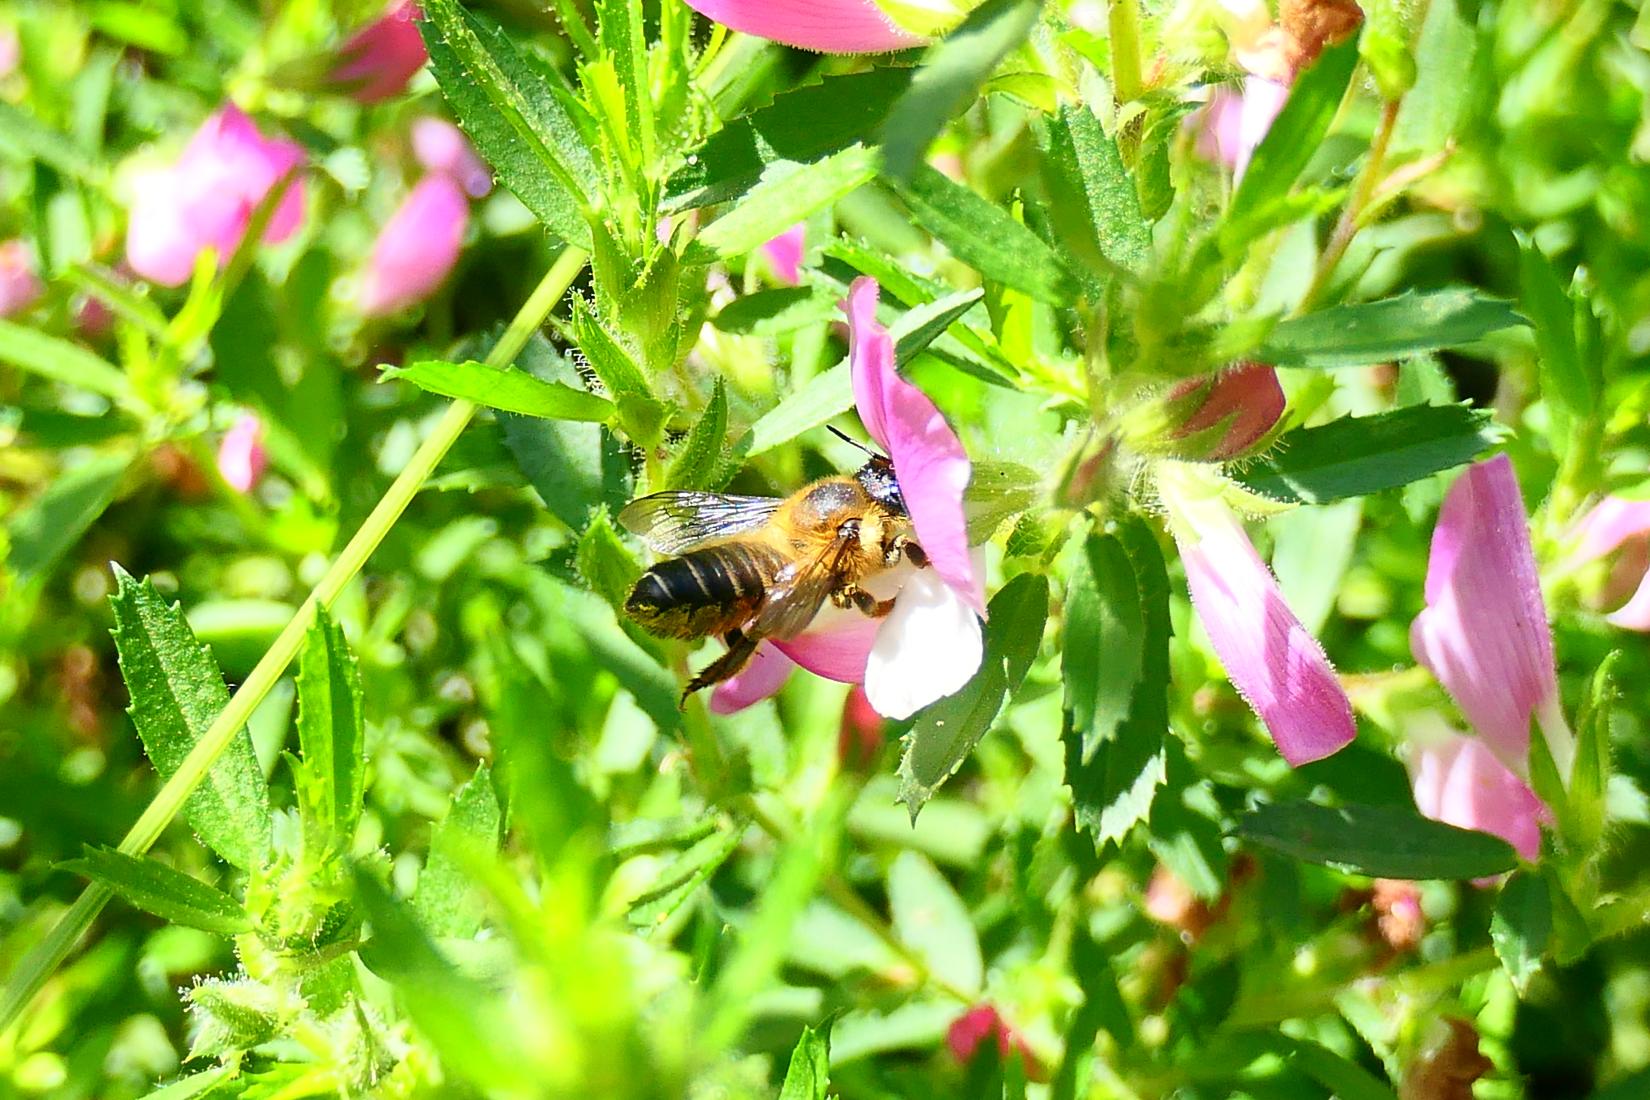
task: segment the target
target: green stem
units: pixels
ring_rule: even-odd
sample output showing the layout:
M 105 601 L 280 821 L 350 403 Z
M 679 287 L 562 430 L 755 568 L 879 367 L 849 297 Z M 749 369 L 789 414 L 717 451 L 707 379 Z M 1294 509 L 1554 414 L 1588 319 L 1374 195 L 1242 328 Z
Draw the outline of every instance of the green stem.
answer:
M 1111 0 L 1108 15 L 1114 95 L 1118 104 L 1126 104 L 1138 98 L 1143 90 L 1139 35 L 1139 0 Z
M 329 605 L 362 568 L 472 418 L 477 407 L 469 401 L 455 400 L 318 583 L 206 732 L 121 841 L 120 852 L 139 857 L 153 845 L 233 737 L 281 677 L 299 649 L 317 607 Z M 85 890 L 36 948 L 22 960 L 0 999 L 0 1035 L 7 1030 L 78 941 L 111 895 L 107 888 L 93 882 Z M 559 256 L 487 357 L 486 363 L 499 369 L 510 365 L 583 268 L 587 255 L 570 247 Z
M 1395 98 L 1385 103 L 1364 165 L 1353 192 L 1340 216 L 1316 268 L 1311 282 L 1296 313 L 1305 313 L 1328 286 L 1335 270 L 1362 224 L 1363 214 L 1369 205 L 1382 172 L 1402 101 Z

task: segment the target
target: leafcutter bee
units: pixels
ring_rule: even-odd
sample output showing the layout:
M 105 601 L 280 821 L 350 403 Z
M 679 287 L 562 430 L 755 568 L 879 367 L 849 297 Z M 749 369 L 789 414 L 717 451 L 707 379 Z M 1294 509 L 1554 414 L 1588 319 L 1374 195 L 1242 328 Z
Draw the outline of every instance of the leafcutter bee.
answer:
M 866 579 L 907 559 L 918 568 L 926 565 L 889 459 L 875 454 L 857 473 L 819 479 L 786 498 L 743 496 L 697 491 L 666 491 L 634 500 L 618 514 L 620 523 L 666 557 L 644 572 L 626 599 L 626 611 L 641 627 L 658 636 L 685 639 L 720 636 L 729 647 L 728 652 L 691 678 L 682 697 L 733 676 L 747 663 L 762 639 L 789 639 L 803 632 L 827 602 L 874 618 L 889 614 L 893 600 L 879 600 L 861 586 Z

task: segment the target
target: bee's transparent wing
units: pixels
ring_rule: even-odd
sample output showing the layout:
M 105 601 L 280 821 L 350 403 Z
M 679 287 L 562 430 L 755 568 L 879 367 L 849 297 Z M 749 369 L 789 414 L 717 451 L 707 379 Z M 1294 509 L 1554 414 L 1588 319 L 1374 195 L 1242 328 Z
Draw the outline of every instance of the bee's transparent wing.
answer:
M 800 634 L 809 626 L 839 582 L 842 558 L 851 550 L 851 543 L 840 538 L 833 540 L 812 556 L 783 570 L 770 582 L 763 600 L 746 632 L 753 637 L 788 639 Z
M 658 553 L 670 555 L 681 554 L 712 541 L 758 529 L 768 522 L 783 502 L 780 498 L 732 495 L 701 491 L 668 491 L 650 495 L 631 502 L 617 514 L 620 524 L 641 538 Z

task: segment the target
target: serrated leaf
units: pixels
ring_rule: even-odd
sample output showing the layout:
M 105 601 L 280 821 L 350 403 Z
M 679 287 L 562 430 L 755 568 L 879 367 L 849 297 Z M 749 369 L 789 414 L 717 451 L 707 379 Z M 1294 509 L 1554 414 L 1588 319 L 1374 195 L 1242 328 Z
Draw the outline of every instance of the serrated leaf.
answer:
M 304 776 L 301 804 L 307 804 L 323 837 L 330 839 L 339 852 L 348 852 L 361 813 L 365 770 L 365 735 L 360 672 L 340 626 L 333 621 L 325 608 L 318 608 L 297 662 L 298 729 Z
M 504 34 L 482 25 L 455 0 L 434 0 L 422 6 L 426 17 L 420 24 L 435 75 L 445 97 L 484 159 L 497 171 L 500 179 L 545 226 L 573 245 L 588 250 L 593 246 L 583 196 L 598 194 L 599 175 L 574 122 L 558 102 L 546 76 L 527 61 Z
M 113 635 L 131 702 L 128 711 L 153 765 L 163 778 L 170 778 L 230 699 L 213 655 L 195 639 L 177 605 L 167 605 L 148 579 L 138 582 L 116 564 L 117 589 L 110 599 L 114 617 Z M 227 861 L 245 870 L 263 865 L 270 848 L 272 824 L 267 785 L 245 728 L 235 735 L 184 804 L 188 821 L 201 840 Z
M 638 929 L 650 929 L 664 922 L 695 894 L 735 851 L 748 826 L 747 822 L 740 822 L 729 828 L 720 829 L 698 840 L 675 859 L 646 891 L 631 900 L 629 914 L 630 925 Z
M 898 797 L 907 807 L 914 819 L 927 799 L 956 771 L 993 724 L 1006 699 L 1016 692 L 1037 655 L 1048 611 L 1049 587 L 1047 577 L 1024 573 L 1007 583 L 989 603 L 984 654 L 979 672 L 960 691 L 925 708 L 916 716 L 899 769 L 901 783 Z
M 1157 790 L 1166 777 L 1164 741 L 1168 728 L 1168 644 L 1170 635 L 1167 574 L 1160 549 L 1145 519 L 1132 513 L 1122 519 L 1114 533 L 1091 533 L 1084 542 L 1067 594 L 1062 653 L 1066 722 L 1063 734 L 1067 785 L 1072 789 L 1077 828 L 1092 832 L 1097 847 L 1122 839 L 1134 825 L 1148 816 Z
M 1575 417 L 1587 417 L 1594 411 L 1601 381 L 1581 356 L 1576 337 L 1576 303 L 1563 285 L 1551 261 L 1532 243 L 1525 243 L 1519 248 L 1520 308 L 1533 325 L 1539 358 L 1539 375 L 1543 395 Z
M 19 582 L 24 583 L 46 575 L 63 555 L 72 548 L 109 505 L 133 456 L 123 452 L 96 455 L 62 472 L 48 484 L 38 497 L 9 516 L 6 533 L 10 544 L 6 563 Z
M 252 921 L 240 903 L 220 890 L 158 861 L 128 855 L 112 849 L 85 846 L 81 857 L 58 864 L 59 869 L 70 871 L 102 883 L 135 906 L 175 924 L 226 935 L 233 935 L 252 929 Z
M 709 401 L 678 450 L 666 474 L 665 489 L 703 489 L 711 487 L 711 481 L 720 466 L 726 445 L 728 406 L 724 383 L 717 378 Z
M 976 931 L 966 905 L 949 882 L 925 856 L 907 849 L 895 859 L 888 872 L 888 896 L 895 935 L 924 961 L 930 971 L 965 993 L 978 993 L 984 981 L 984 962 Z
M 1319 148 L 1337 112 L 1357 62 L 1357 36 L 1324 50 L 1312 66 L 1296 78 L 1286 103 L 1255 150 L 1246 171 L 1233 196 L 1226 220 L 1234 229 L 1251 220 L 1264 219 L 1268 205 L 1286 199 L 1295 182 Z
M 434 937 L 472 938 L 483 925 L 483 904 L 468 872 L 472 855 L 492 855 L 498 851 L 502 815 L 487 765 L 483 762 L 472 777 L 452 795 L 447 814 L 433 831 L 429 855 L 419 876 L 411 902 L 412 910 L 425 930 Z
M 885 170 L 893 179 L 909 180 L 920 167 L 929 146 L 953 116 L 977 99 L 981 85 L 990 77 L 1004 57 L 1026 39 L 1037 20 L 1041 5 L 1040 0 L 988 0 L 972 10 L 961 24 L 929 48 L 911 84 L 890 111 L 882 134 Z
M 544 381 L 518 370 L 500 370 L 476 361 L 454 362 L 428 360 L 404 367 L 384 366 L 381 376 L 386 379 L 404 379 L 428 391 L 452 398 L 459 398 L 504 411 L 547 419 L 601 422 L 612 418 L 615 412 L 614 404 L 604 399 L 558 383 Z
M 1518 854 L 1504 840 L 1486 833 L 1463 829 L 1425 818 L 1407 807 L 1350 804 L 1336 808 L 1300 801 L 1265 805 L 1241 817 L 1236 827 L 1236 835 L 1288 856 L 1375 877 L 1410 879 L 1479 879 L 1514 869 Z
M 826 1100 L 829 1082 L 829 1060 L 831 1021 L 827 1021 L 818 1031 L 805 1025 L 792 1054 L 778 1100 Z
M 1044 176 L 1056 198 L 1047 211 L 1063 245 L 1083 259 L 1096 274 L 1116 269 L 1138 272 L 1147 263 L 1152 233 L 1141 209 L 1137 190 L 1125 167 L 1115 141 L 1105 133 L 1098 118 L 1084 105 L 1066 105 L 1047 123 L 1044 136 Z
M 1055 253 L 1033 232 L 1002 208 L 931 167 L 921 164 L 898 190 L 915 222 L 941 242 L 957 258 L 991 280 L 1053 305 L 1070 305 L 1078 295 L 1076 282 Z
M 1338 306 L 1277 323 L 1262 343 L 1254 357 L 1281 367 L 1334 368 L 1377 364 L 1472 343 L 1494 333 L 1527 323 L 1506 300 L 1488 297 L 1465 286 L 1426 291 L 1409 291 L 1395 298 Z
M 1234 477 L 1249 489 L 1281 502 L 1322 504 L 1402 486 L 1474 460 L 1500 441 L 1492 412 L 1464 406 L 1418 405 L 1370 416 L 1349 416 L 1318 426 L 1294 429 L 1280 437 L 1274 450 L 1237 468 Z
M 826 208 L 876 176 L 877 162 L 875 151 L 856 144 L 811 163 L 776 161 L 766 167 L 760 180 L 737 205 L 718 218 L 700 233 L 693 247 L 720 259 L 741 255 L 772 239 L 793 225 Z
M 890 67 L 833 77 L 779 94 L 771 103 L 730 122 L 712 136 L 666 184 L 663 206 L 672 211 L 734 200 L 754 186 L 768 167 L 777 162 L 809 163 L 858 143 L 886 118 L 889 107 L 910 82 L 912 70 Z
M 629 593 L 643 571 L 620 539 L 605 509 L 598 512 L 580 538 L 577 551 L 577 563 L 580 574 L 593 590 L 617 610 L 622 611 Z
M 1521 871 L 1511 875 L 1501 888 L 1491 922 L 1490 935 L 1497 955 L 1517 991 L 1522 995 L 1539 969 L 1552 933 L 1553 916 L 1551 900 L 1546 882 L 1537 874 Z

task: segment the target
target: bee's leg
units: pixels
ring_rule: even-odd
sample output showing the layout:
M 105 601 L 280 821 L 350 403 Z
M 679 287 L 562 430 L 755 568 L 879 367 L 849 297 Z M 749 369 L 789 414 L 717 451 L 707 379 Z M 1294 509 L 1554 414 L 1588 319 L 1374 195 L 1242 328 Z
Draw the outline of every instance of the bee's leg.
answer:
M 687 698 L 695 692 L 728 679 L 741 670 L 748 662 L 756 650 L 759 640 L 748 636 L 738 630 L 729 632 L 724 638 L 729 647 L 729 651 L 704 668 L 690 680 L 682 692 L 681 703 L 685 705 Z
M 902 556 L 907 559 L 917 568 L 926 568 L 929 564 L 929 558 L 911 534 L 907 532 L 898 535 L 891 541 L 885 556 L 885 562 L 889 565 L 896 564 Z
M 837 606 L 845 608 L 851 605 L 869 618 L 879 618 L 888 615 L 891 611 L 895 602 L 892 598 L 879 601 L 870 593 L 854 584 L 848 584 L 837 589 L 831 595 L 832 602 Z

